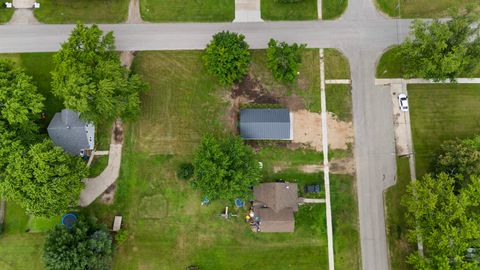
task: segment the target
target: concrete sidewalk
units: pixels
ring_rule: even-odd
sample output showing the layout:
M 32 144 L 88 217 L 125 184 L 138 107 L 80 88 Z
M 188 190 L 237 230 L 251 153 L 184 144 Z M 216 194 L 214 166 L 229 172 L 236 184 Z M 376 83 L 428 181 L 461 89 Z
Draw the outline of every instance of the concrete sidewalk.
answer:
M 260 0 L 235 0 L 235 18 L 233 22 L 262 22 L 261 16 L 260 5 Z

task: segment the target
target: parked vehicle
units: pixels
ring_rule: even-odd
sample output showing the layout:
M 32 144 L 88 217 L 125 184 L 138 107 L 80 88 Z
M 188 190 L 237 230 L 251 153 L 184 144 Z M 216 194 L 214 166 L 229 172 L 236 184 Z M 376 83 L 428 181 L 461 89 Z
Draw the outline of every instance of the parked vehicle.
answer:
M 408 101 L 408 97 L 406 96 L 407 95 L 402 93 L 398 95 L 399 106 L 401 111 L 407 112 L 409 108 Z
M 304 192 L 307 193 L 319 193 L 320 191 L 320 185 L 306 185 L 304 188 Z

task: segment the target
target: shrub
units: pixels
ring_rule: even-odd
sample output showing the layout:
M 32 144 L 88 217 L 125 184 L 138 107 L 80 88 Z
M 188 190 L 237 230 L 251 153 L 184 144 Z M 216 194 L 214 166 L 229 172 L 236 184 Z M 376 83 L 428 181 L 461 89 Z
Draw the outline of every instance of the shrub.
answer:
M 296 43 L 290 45 L 284 42 L 279 43 L 275 40 L 271 39 L 268 44 L 267 55 L 267 66 L 271 71 L 275 79 L 280 80 L 289 81 L 293 81 L 296 77 L 298 73 L 298 68 L 302 60 L 301 53 L 305 46 L 306 45 L 299 45 Z
M 185 180 L 189 180 L 194 174 L 194 166 L 190 163 L 181 163 L 178 168 L 177 171 L 177 177 L 178 177 Z
M 119 231 L 118 231 L 115 236 L 115 240 L 117 245 L 120 245 L 124 243 L 128 238 L 129 234 L 128 230 L 124 229 L 123 229 Z

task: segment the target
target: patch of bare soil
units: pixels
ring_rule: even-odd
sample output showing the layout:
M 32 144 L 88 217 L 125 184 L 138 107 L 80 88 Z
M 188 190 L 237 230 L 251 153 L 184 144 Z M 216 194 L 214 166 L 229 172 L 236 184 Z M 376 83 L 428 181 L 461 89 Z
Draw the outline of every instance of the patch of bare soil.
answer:
M 303 98 L 296 95 L 286 96 L 280 95 L 280 93 L 274 93 L 266 89 L 259 80 L 256 79 L 249 73 L 242 81 L 233 86 L 231 92 L 223 99 L 230 102 L 230 107 L 225 111 L 224 121 L 227 125 L 228 129 L 237 133 L 237 126 L 238 116 L 241 105 L 250 104 L 279 104 L 287 108 L 291 111 L 296 111 L 305 109 L 305 102 Z
M 120 58 L 121 64 L 127 68 L 128 69 L 130 69 L 132 63 L 135 56 L 135 53 L 132 51 L 122 51 L 120 54 Z
M 112 142 L 114 142 L 116 144 L 121 144 L 123 143 L 124 133 L 123 124 L 121 120 L 119 119 L 117 119 L 114 124 L 112 135 Z
M 107 188 L 107 189 L 101 196 L 100 201 L 104 204 L 113 204 L 114 200 L 114 198 L 116 190 L 116 185 L 115 183 L 111 185 Z
M 345 174 L 354 175 L 355 173 L 355 169 L 354 158 L 352 157 L 347 157 L 345 158 L 340 158 L 331 160 L 329 164 L 330 164 L 330 172 L 340 174 Z
M 293 112 L 293 142 L 296 143 L 305 144 L 318 151 L 322 151 L 322 118 L 320 113 L 315 113 L 304 110 L 301 110 Z M 327 113 L 327 121 L 328 141 L 330 149 L 341 149 L 345 150 L 348 149 L 348 145 L 353 142 L 353 127 L 352 123 L 338 120 L 332 113 Z

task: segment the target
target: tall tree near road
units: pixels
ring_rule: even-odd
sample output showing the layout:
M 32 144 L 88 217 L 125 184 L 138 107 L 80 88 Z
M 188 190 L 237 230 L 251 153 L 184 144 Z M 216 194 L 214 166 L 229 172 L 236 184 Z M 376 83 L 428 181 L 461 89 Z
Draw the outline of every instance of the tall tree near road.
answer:
M 30 146 L 30 148 L 23 151 L 17 151 L 10 153 L 3 177 L 0 178 L 0 193 L 5 194 L 7 198 L 15 201 L 19 204 L 30 214 L 37 216 L 51 216 L 66 212 L 72 207 L 76 206 L 81 191 L 84 186 L 82 179 L 86 177 L 88 172 L 85 162 L 78 157 L 74 157 L 66 153 L 60 147 L 53 145 L 52 141 L 48 139 L 44 141 Z
M 445 21 L 435 20 L 431 22 L 427 22 L 418 20 L 413 23 L 411 33 L 412 37 L 408 39 L 401 45 L 399 53 L 403 59 L 405 70 L 405 77 L 409 78 L 413 77 L 417 77 L 439 81 L 444 81 L 448 80 L 452 81 L 461 76 L 471 76 L 471 73 L 478 68 L 480 61 L 480 34 L 479 16 L 470 10 L 466 14 L 454 16 L 451 20 Z
M 37 128 L 35 121 L 40 119 L 40 114 L 44 107 L 43 102 L 45 99 L 41 94 L 37 92 L 37 87 L 33 84 L 32 77 L 27 75 L 23 70 L 15 65 L 12 61 L 0 59 L 0 125 L 10 132 L 15 132 L 17 139 L 26 140 L 31 140 L 31 137 Z
M 223 85 L 228 86 L 241 79 L 247 74 L 251 58 L 249 50 L 249 45 L 244 41 L 245 37 L 243 35 L 227 31 L 223 31 L 214 35 L 212 41 L 207 45 L 203 59 L 208 72 L 218 78 L 219 82 Z
M 469 248 L 478 247 L 480 239 L 480 178 L 476 176 L 472 177 L 470 183 L 461 189 L 455 189 L 455 178 L 442 173 L 436 176 L 426 175 L 421 179 L 411 183 L 404 198 L 403 203 L 407 207 L 406 218 L 410 228 L 407 236 L 410 242 L 416 243 L 418 234 L 422 237 L 424 252 L 424 257 L 420 256 L 417 251 L 410 254 L 407 261 L 417 269 L 431 270 L 438 269 L 476 269 L 480 266 L 479 261 L 469 259 Z M 478 257 L 479 249 L 475 253 Z
M 295 79 L 298 73 L 298 68 L 302 61 L 302 57 L 301 54 L 306 45 L 303 44 L 299 45 L 296 42 L 291 45 L 284 42 L 279 42 L 273 39 L 270 39 L 266 52 L 267 56 L 267 64 L 268 68 L 272 71 L 274 78 L 278 80 L 282 80 L 291 82 Z
M 139 93 L 146 90 L 147 86 L 138 75 L 133 74 L 120 64 L 119 55 L 115 52 L 114 37 L 112 32 L 105 34 L 95 25 L 89 27 L 78 23 L 67 42 L 63 43 L 59 52 L 53 56 L 54 68 L 52 75 L 52 89 L 54 94 L 64 100 L 64 107 L 80 112 L 82 119 L 96 123 L 111 121 L 118 117 L 127 118 L 135 117 L 139 113 L 140 105 Z

